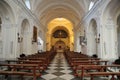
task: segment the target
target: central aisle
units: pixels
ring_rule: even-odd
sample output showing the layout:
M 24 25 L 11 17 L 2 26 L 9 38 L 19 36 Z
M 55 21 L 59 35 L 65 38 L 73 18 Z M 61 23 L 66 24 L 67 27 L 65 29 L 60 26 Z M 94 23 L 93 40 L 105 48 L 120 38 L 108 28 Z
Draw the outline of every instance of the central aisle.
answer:
M 40 80 L 79 80 L 75 78 L 71 69 L 64 56 L 63 53 L 57 53 L 57 54 L 53 60 L 50 64 L 48 68 L 42 75 Z

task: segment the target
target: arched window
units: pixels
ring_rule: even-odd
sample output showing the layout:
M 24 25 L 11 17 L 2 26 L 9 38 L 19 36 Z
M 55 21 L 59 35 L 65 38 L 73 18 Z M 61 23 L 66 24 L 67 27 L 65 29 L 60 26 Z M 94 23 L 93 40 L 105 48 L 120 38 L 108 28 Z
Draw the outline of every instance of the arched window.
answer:
M 94 3 L 94 1 L 91 1 L 89 5 L 89 10 L 93 7 Z
M 24 0 L 25 4 L 28 9 L 31 9 L 30 1 L 28 0 Z

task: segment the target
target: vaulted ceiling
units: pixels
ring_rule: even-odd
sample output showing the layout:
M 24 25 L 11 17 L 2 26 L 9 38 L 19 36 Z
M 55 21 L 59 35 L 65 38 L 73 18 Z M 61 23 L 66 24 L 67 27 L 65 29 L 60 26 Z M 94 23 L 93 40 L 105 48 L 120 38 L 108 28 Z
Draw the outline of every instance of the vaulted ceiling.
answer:
M 34 13 L 37 17 L 39 17 L 41 23 L 46 26 L 52 19 L 57 18 L 65 18 L 71 21 L 75 27 L 79 22 L 80 22 L 82 18 L 88 10 L 88 7 L 91 0 L 33 0 L 32 3 L 32 9 Z

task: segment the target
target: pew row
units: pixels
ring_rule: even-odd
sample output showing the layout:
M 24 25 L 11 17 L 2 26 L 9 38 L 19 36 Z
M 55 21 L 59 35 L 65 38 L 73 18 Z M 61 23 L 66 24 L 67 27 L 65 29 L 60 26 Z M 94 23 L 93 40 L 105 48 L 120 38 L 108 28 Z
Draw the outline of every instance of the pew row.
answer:
M 4 71 L 2 70 L 0 71 L 0 75 L 21 75 L 21 76 L 33 76 L 33 80 L 36 80 L 37 79 L 37 77 L 40 77 L 41 76 L 41 73 L 37 72 L 37 69 L 36 68 L 40 66 L 38 64 L 0 64 L 0 66 L 7 66 L 9 68 L 5 71 L 5 70 Z M 31 68 L 31 71 L 30 72 L 23 71 L 24 68 L 28 67 L 30 69 Z M 18 70 L 18 69 L 20 69 Z M 22 70 L 21 69 L 22 69 Z M 32 71 L 32 72 L 31 72 Z
M 80 78 L 80 80 L 83 80 L 84 76 L 90 76 L 90 73 L 92 77 L 93 75 L 91 73 L 97 72 L 95 73 L 100 72 L 106 72 L 106 75 L 108 75 L 106 71 L 107 71 L 108 67 L 119 67 L 120 69 L 120 65 L 81 65 L 77 66 L 75 73 L 75 76 L 79 76 Z M 100 75 L 99 73 L 98 75 Z M 116 75 L 115 73 L 114 75 Z M 80 71 L 80 72 L 79 73 L 79 71 Z M 112 73 L 112 72 L 111 71 L 111 73 Z M 110 75 L 111 75 L 111 74 L 110 73 Z

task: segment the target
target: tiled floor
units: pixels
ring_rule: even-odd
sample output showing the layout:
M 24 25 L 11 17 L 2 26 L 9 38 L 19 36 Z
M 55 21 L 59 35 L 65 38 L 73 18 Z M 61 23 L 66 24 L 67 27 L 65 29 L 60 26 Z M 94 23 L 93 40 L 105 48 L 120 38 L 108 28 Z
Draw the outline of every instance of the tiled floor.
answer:
M 40 80 L 70 80 L 74 78 L 74 75 L 70 73 L 72 73 L 72 71 L 65 58 L 64 57 L 63 53 L 58 53 L 55 57 L 53 61 L 51 63 L 47 70 L 46 70 L 44 75 L 42 75 Z

